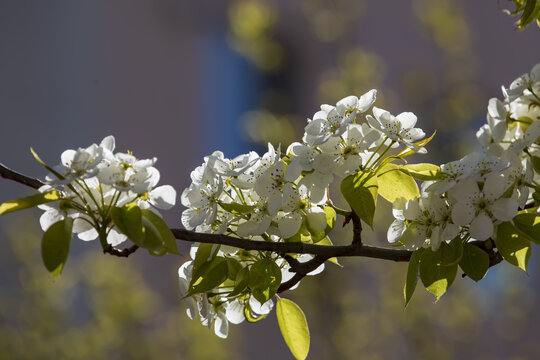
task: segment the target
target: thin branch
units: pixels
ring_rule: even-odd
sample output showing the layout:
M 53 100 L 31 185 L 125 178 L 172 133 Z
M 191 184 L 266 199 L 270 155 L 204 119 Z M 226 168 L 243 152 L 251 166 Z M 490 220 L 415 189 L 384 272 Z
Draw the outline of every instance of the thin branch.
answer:
M 112 245 L 108 244 L 108 246 L 103 249 L 103 253 L 106 253 L 115 256 L 122 257 L 126 257 L 126 258 L 133 253 L 140 247 L 136 245 L 126 248 L 122 249 L 122 250 L 114 248 Z
M 183 229 L 174 229 L 173 227 L 172 231 L 176 239 L 191 242 L 209 243 L 227 245 L 247 250 L 269 251 L 277 253 L 284 253 L 307 254 L 318 255 L 325 258 L 338 257 L 365 257 L 396 261 L 397 262 L 409 262 L 412 252 L 405 250 L 382 248 L 365 245 L 359 247 L 355 244 L 342 246 L 338 245 L 329 246 L 312 244 L 297 242 L 288 243 L 250 240 L 218 234 L 197 233 Z
M 294 286 L 303 278 L 310 272 L 316 269 L 328 259 L 324 257 L 317 256 L 305 263 L 301 263 L 287 255 L 284 255 L 285 258 L 289 263 L 292 269 L 288 270 L 296 273 L 292 278 L 285 282 L 281 284 L 277 291 L 279 293 L 283 292 L 290 289 Z M 288 257 L 294 261 L 289 261 Z
M 198 233 L 182 229 L 171 229 L 176 239 L 189 242 L 210 243 L 228 245 L 247 250 L 269 251 L 281 254 L 289 253 L 318 255 L 320 259 L 328 259 L 334 257 L 365 257 L 396 261 L 397 262 L 408 262 L 411 256 L 412 252 L 405 250 L 382 248 L 364 245 L 358 246 L 358 240 L 355 242 L 361 231 L 361 224 L 353 217 L 353 222 L 355 237 L 353 240 L 353 244 L 344 246 L 330 246 L 301 243 L 288 243 L 259 241 L 237 238 L 225 235 Z M 44 184 L 37 179 L 26 176 L 16 172 L 0 164 L 0 175 L 7 179 L 12 180 L 27 186 L 37 189 Z M 128 249 L 120 250 L 106 249 L 105 252 L 118 256 L 127 256 L 137 250 L 134 246 Z
M 12 180 L 27 186 L 37 189 L 44 185 L 40 180 L 23 175 L 10 169 L 1 163 L 0 164 L 0 176 L 7 179 Z

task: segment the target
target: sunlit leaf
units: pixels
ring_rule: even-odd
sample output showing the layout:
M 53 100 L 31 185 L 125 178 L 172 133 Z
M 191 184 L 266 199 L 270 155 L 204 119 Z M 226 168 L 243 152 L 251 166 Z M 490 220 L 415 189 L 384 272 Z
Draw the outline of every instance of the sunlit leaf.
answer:
M 18 199 L 14 200 L 8 201 L 0 205 L 0 215 L 37 206 L 43 204 L 59 200 L 61 199 L 61 192 L 54 190 L 43 193 L 37 194 L 23 198 Z
M 419 192 L 418 187 L 414 179 L 409 174 L 399 171 L 399 166 L 394 164 L 387 164 L 379 170 L 380 175 L 377 177 L 378 189 L 378 194 L 388 201 L 392 203 L 398 198 L 402 198 L 409 200 L 419 196 Z
M 293 356 L 298 360 L 302 360 L 306 358 L 309 352 L 310 340 L 310 336 L 307 321 L 303 312 L 299 306 L 288 299 L 281 298 L 277 300 L 276 314 L 282 335 Z
M 418 164 L 409 164 L 400 166 L 399 169 L 400 171 L 405 172 L 409 174 L 416 179 L 421 181 L 425 181 L 438 180 L 443 176 L 439 166 L 433 164 L 425 163 L 420 163 Z
M 498 225 L 495 239 L 495 243 L 499 252 L 506 261 L 526 271 L 531 252 L 531 245 L 527 238 L 519 233 L 509 221 Z
M 365 222 L 371 227 L 373 227 L 373 220 L 377 197 L 378 188 L 377 177 L 370 173 L 358 173 L 358 174 L 347 176 L 341 183 L 341 191 L 347 201 L 355 213 Z
M 447 266 L 442 265 L 442 255 L 441 251 L 434 252 L 430 249 L 426 249 L 423 253 L 420 260 L 420 277 L 426 289 L 436 296 L 436 301 L 438 301 L 442 295 L 446 292 L 453 282 L 456 276 L 458 264 Z
M 513 220 L 516 229 L 520 231 L 524 235 L 531 241 L 535 242 L 536 244 L 540 244 L 540 214 L 534 213 L 526 213 L 522 214 L 518 214 Z

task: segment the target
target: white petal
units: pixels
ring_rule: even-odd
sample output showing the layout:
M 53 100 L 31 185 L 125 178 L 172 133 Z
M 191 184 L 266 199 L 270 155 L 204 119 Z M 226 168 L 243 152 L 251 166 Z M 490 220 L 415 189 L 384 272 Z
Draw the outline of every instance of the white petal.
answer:
M 226 308 L 226 316 L 228 321 L 234 324 L 238 324 L 242 323 L 245 319 L 244 312 L 244 304 L 237 299 L 227 303 Z
M 494 200 L 500 197 L 504 193 L 505 189 L 506 181 L 504 175 L 500 174 L 493 173 L 486 176 L 486 180 L 484 185 L 483 192 L 486 198 L 490 200 Z
M 118 245 L 126 240 L 127 240 L 127 236 L 117 231 L 115 228 L 111 229 L 107 237 L 107 241 L 110 245 L 114 246 Z
M 358 111 L 362 113 L 366 111 L 372 106 L 376 99 L 377 90 L 373 89 L 366 93 L 361 96 L 358 100 Z
M 406 230 L 404 221 L 399 219 L 395 219 L 392 223 L 389 228 L 387 234 L 387 238 L 389 243 L 395 243 L 400 239 L 403 234 L 404 231 Z
M 502 198 L 495 201 L 489 208 L 495 218 L 502 221 L 509 221 L 514 218 L 517 214 L 518 210 L 518 204 L 514 198 Z
M 150 203 L 159 209 L 166 210 L 170 209 L 175 205 L 176 201 L 176 191 L 172 186 L 168 185 L 164 185 L 158 187 L 149 192 Z
M 470 203 L 463 202 L 459 202 L 453 206 L 452 211 L 452 219 L 453 223 L 457 225 L 462 226 L 469 224 L 474 218 L 475 214 L 475 207 Z
M 482 212 L 471 222 L 470 229 L 470 233 L 471 237 L 477 240 L 485 240 L 489 238 L 493 235 L 494 228 L 493 223 L 489 216 Z
M 218 312 L 218 313 L 214 323 L 214 331 L 217 336 L 221 338 L 227 338 L 228 334 L 228 322 L 225 315 L 223 311 Z
M 257 300 L 252 296 L 251 296 L 249 300 L 249 304 L 252 311 L 257 314 L 260 315 L 265 315 L 269 313 L 272 309 L 274 304 L 272 300 L 271 299 L 261 305 L 259 301 Z
M 278 227 L 280 231 L 282 237 L 285 239 L 289 238 L 295 235 L 299 230 L 301 226 L 303 219 L 302 215 L 298 212 L 293 212 L 288 214 L 287 214 L 281 218 L 278 222 Z
M 51 208 L 41 215 L 40 220 L 40 224 L 43 231 L 45 231 L 53 224 L 64 219 L 64 217 L 62 213 L 58 210 L 53 208 Z

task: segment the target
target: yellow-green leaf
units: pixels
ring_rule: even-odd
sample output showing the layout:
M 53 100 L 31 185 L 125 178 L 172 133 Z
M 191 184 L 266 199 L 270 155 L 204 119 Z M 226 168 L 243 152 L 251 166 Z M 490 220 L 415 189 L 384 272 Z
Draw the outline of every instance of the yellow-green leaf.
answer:
M 378 186 L 377 177 L 371 173 L 360 173 L 348 176 L 341 182 L 341 191 L 347 201 L 355 213 L 365 222 L 371 227 L 373 227 L 373 220 L 377 198 Z
M 61 199 L 61 192 L 54 190 L 43 193 L 37 194 L 23 198 L 10 201 L 4 203 L 0 205 L 0 215 L 37 206 L 43 204 L 59 200 Z
M 427 163 L 421 163 L 417 164 L 411 164 L 403 165 L 398 168 L 402 171 L 409 174 L 416 179 L 421 181 L 425 181 L 436 180 L 442 178 L 442 174 L 439 166 L 433 164 Z
M 442 265 L 442 252 L 438 251 L 434 252 L 430 249 L 426 249 L 423 253 L 420 260 L 420 277 L 426 289 L 436 296 L 436 301 L 438 301 L 442 295 L 446 292 L 453 282 L 457 273 L 457 264 L 448 266 Z
M 540 214 L 534 213 L 525 213 L 521 214 L 518 214 L 513 220 L 515 227 L 530 240 L 536 243 L 536 244 L 540 244 Z
M 531 252 L 531 245 L 527 238 L 519 233 L 509 221 L 498 225 L 495 239 L 495 243 L 499 252 L 506 261 L 520 268 L 524 271 L 526 271 Z
M 56 279 L 61 273 L 68 256 L 72 235 L 73 219 L 68 217 L 63 220 L 57 222 L 51 225 L 43 235 L 41 251 L 44 264 L 47 269 Z
M 298 360 L 302 360 L 306 358 L 309 352 L 310 340 L 310 336 L 307 321 L 303 312 L 299 306 L 290 300 L 282 298 L 277 300 L 276 314 L 279 326 L 283 337 L 293 356 Z
M 399 166 L 394 164 L 388 164 L 379 169 L 380 174 L 377 179 L 378 185 L 378 194 L 388 201 L 392 203 L 399 198 L 404 198 L 405 200 L 409 200 L 419 196 L 419 192 L 418 187 L 413 177 L 406 173 L 399 171 Z

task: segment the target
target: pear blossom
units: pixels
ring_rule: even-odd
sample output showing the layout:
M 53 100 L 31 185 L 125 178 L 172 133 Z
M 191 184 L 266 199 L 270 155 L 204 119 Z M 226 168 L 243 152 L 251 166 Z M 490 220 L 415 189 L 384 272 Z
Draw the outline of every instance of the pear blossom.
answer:
M 402 143 L 415 151 L 423 153 L 427 151 L 412 143 L 425 137 L 425 133 L 420 128 L 414 128 L 418 119 L 412 112 L 403 112 L 396 116 L 394 116 L 387 111 L 373 106 L 373 116 L 367 114 L 366 118 L 370 126 L 384 134 L 392 141 L 396 143 Z

